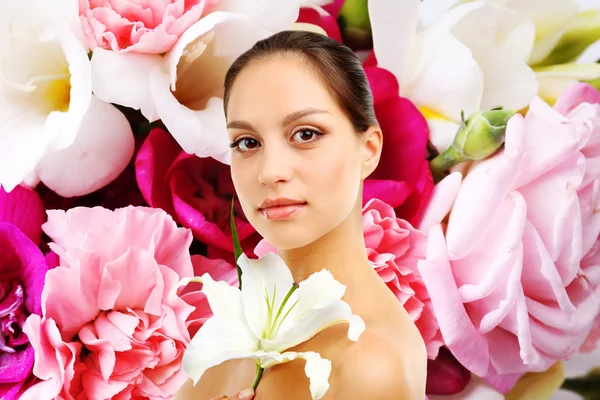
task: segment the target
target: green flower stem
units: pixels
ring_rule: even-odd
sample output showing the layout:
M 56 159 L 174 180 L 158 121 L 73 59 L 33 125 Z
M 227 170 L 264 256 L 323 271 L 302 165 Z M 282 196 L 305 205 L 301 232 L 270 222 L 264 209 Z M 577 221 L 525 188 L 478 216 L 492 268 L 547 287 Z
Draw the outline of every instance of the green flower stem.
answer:
M 264 370 L 257 362 L 255 379 L 252 385 L 252 389 L 255 391 L 262 377 Z
M 236 267 L 238 275 L 239 287 L 241 291 L 242 285 L 242 271 L 237 262 L 242 253 L 242 250 L 240 242 L 237 231 L 234 217 L 235 195 L 232 199 L 230 214 L 230 222 L 232 234 L 232 239 L 234 247 L 234 255 L 236 263 Z
M 463 155 L 458 153 L 455 148 L 452 146 L 447 149 L 447 150 L 440 154 L 431 161 L 429 165 L 433 176 L 436 183 L 443 179 L 445 173 L 448 169 L 457 164 L 463 161 Z

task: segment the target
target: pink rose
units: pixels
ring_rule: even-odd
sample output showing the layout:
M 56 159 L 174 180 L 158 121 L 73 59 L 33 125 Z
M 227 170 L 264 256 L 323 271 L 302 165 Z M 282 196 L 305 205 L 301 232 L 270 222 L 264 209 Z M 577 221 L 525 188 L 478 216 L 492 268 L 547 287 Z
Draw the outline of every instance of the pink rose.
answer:
M 129 52 L 159 54 L 169 51 L 182 34 L 212 8 L 220 0 L 161 0 L 146 2 L 135 2 L 124 0 L 79 0 L 79 11 L 81 23 L 89 46 L 92 50 L 97 47 L 120 52 Z
M 600 230 L 600 214 L 597 210 L 600 203 L 600 105 L 587 103 L 565 107 L 562 99 L 557 103 L 566 116 L 536 98 L 532 102 L 525 118 L 518 114 L 510 120 L 507 128 L 505 148 L 493 157 L 474 164 L 460 186 L 449 219 L 445 236 L 439 224 L 429 230 L 429 244 L 426 261 L 419 264 L 419 269 L 429 292 L 445 343 L 459 361 L 474 374 L 483 377 L 501 392 L 508 392 L 523 373 L 545 371 L 558 360 L 567 359 L 580 347 L 589 333 L 600 310 L 600 298 L 597 291 L 600 264 L 584 262 L 595 251 Z M 453 181 L 457 175 L 450 175 L 446 180 Z M 578 98 L 568 91 L 565 96 Z M 440 205 L 435 199 L 431 204 Z M 444 214 L 428 210 L 432 214 Z
M 48 272 L 42 298 L 42 317 L 34 315 L 28 318 L 24 328 L 35 350 L 36 356 L 33 372 L 41 381 L 27 390 L 20 399 L 60 398 L 65 399 L 124 399 L 137 398 L 164 399 L 172 396 L 188 378 L 180 366 L 183 353 L 190 339 L 185 322 L 194 309 L 176 295 L 176 287 L 181 278 L 192 276 L 193 270 L 189 252 L 192 235 L 187 229 L 179 228 L 163 210 L 131 207 L 111 211 L 97 207 L 72 209 L 68 211 L 48 211 L 48 221 L 42 228 L 52 240 L 50 247 L 60 258 L 60 265 Z
M 364 203 L 373 198 L 377 198 L 392 206 L 396 211 L 396 215 L 414 225 L 418 223 L 424 208 L 428 201 L 433 187 L 433 181 L 427 159 L 427 144 L 429 132 L 425 118 L 411 101 L 399 95 L 400 91 L 396 78 L 387 70 L 376 67 L 364 67 L 369 81 L 374 98 L 375 114 L 383 132 L 384 142 L 379 166 L 365 182 L 363 196 Z
M 136 157 L 136 169 L 138 185 L 144 197 L 150 206 L 164 209 L 177 221 L 186 227 L 191 229 L 196 239 L 209 246 L 208 252 L 209 258 L 225 258 L 233 263 L 233 245 L 230 224 L 230 215 L 231 201 L 235 193 L 229 167 L 211 158 L 201 158 L 185 153 L 168 133 L 161 129 L 153 129 Z M 250 253 L 260 239 L 254 228 L 248 223 L 236 199 L 235 208 L 235 220 L 239 238 L 245 251 Z
M 363 210 L 363 231 L 369 259 L 377 272 L 389 288 L 399 300 L 415 322 L 427 346 L 428 358 L 435 359 L 442 344 L 442 340 L 429 295 L 417 269 L 418 260 L 425 260 L 427 245 L 427 235 L 415 229 L 407 222 L 396 217 L 393 208 L 389 205 L 377 199 L 373 199 L 367 203 Z

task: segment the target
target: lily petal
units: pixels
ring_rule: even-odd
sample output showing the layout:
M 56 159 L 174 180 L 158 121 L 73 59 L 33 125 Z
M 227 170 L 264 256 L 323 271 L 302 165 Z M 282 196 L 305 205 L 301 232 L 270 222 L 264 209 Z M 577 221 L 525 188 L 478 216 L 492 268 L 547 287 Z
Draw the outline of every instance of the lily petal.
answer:
M 411 49 L 416 32 L 418 21 L 420 0 L 405 0 L 401 2 L 393 0 L 372 0 L 367 3 L 371 22 L 374 51 L 377 57 L 379 67 L 389 70 L 395 75 L 401 87 L 407 82 L 407 71 Z
M 202 291 L 205 294 L 210 306 L 213 315 L 220 318 L 231 318 L 243 322 L 245 322 L 244 307 L 240 290 L 224 281 L 214 281 L 208 273 L 204 273 L 199 280 L 203 284 Z M 191 278 L 191 281 L 195 278 Z
M 149 79 L 151 70 L 155 67 L 160 67 L 162 62 L 161 56 L 157 55 L 133 53 L 118 53 L 97 47 L 94 51 L 91 61 L 92 75 L 92 87 L 95 94 L 100 100 L 140 110 L 150 123 L 159 119 L 150 94 Z
M 254 353 L 257 349 L 258 340 L 248 328 L 246 324 L 238 320 L 213 316 L 206 321 L 191 341 L 184 354 L 182 362 L 186 374 L 196 383 L 207 369 L 220 364 L 230 359 L 255 358 Z
M 364 321 L 358 315 L 353 315 L 349 305 L 341 300 L 345 290 L 345 286 L 336 281 L 330 272 L 326 270 L 322 270 L 313 274 L 299 284 L 299 288 L 291 296 L 288 304 L 293 305 L 288 316 L 284 318 L 273 340 L 263 340 L 263 347 L 267 349 L 286 349 L 306 341 L 324 329 L 338 323 L 349 322 L 348 338 L 356 341 L 365 328 Z
M 133 154 L 134 148 L 134 140 L 130 124 L 123 114 L 112 105 L 93 98 L 87 113 L 83 119 L 75 140 L 69 147 L 46 155 L 38 164 L 35 170 L 41 181 L 52 190 L 64 197 L 81 196 L 92 192 L 105 186 L 116 178 L 122 172 L 129 162 Z
M 331 361 L 321 358 L 319 354 L 315 352 L 286 352 L 281 354 L 273 353 L 259 359 L 263 368 L 268 368 L 275 365 L 299 359 L 303 359 L 306 361 L 305 372 L 310 381 L 310 388 L 312 399 L 321 399 L 329 389 L 329 384 L 328 380 L 332 370 Z
M 266 334 L 265 329 L 269 329 L 272 321 L 284 298 L 294 284 L 291 272 L 279 255 L 271 252 L 258 260 L 251 260 L 244 253 L 240 256 L 237 262 L 242 270 L 242 297 L 245 307 L 246 319 L 251 329 L 258 338 L 264 338 Z

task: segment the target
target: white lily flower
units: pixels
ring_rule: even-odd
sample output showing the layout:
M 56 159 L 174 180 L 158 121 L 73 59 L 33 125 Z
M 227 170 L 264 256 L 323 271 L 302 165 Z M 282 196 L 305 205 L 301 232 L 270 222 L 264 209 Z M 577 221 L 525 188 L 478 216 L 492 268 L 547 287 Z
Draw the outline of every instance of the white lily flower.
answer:
M 548 102 L 553 103 L 561 92 L 571 84 L 583 80 L 594 80 L 600 77 L 594 64 L 600 57 L 600 41 L 590 46 L 578 56 L 578 52 L 597 37 L 600 24 L 600 9 L 598 0 L 587 1 L 580 0 L 484 0 L 486 3 L 511 10 L 531 20 L 535 27 L 535 43 L 526 61 L 535 70 L 539 88 L 538 95 Z M 419 20 L 423 26 L 430 25 L 439 20 L 451 9 L 470 0 L 424 0 L 422 6 Z M 438 116 L 434 123 L 434 135 L 445 137 L 445 132 L 439 133 L 448 123 Z M 555 69 L 553 64 L 567 62 L 565 58 L 572 57 L 580 64 L 593 64 L 583 67 L 566 64 Z
M 133 137 L 128 123 L 112 105 L 89 108 L 92 102 L 91 71 L 86 49 L 80 41 L 81 33 L 78 29 L 78 6 L 76 0 L 23 0 L 19 1 L 3 1 L 0 17 L 0 142 L 0 184 L 9 191 L 26 179 L 33 184 L 39 178 L 51 189 L 64 196 L 86 194 L 108 183 L 120 173 L 133 153 Z M 92 146 L 80 138 L 80 131 L 86 133 L 96 127 L 97 119 L 107 122 L 103 117 L 114 116 L 115 112 L 119 114 L 114 122 L 108 121 L 113 129 L 109 137 L 117 139 L 109 141 L 101 138 L 94 138 Z M 115 163 L 97 166 L 97 159 L 108 152 Z M 67 171 L 69 178 L 65 178 L 64 163 L 65 159 L 73 169 Z
M 183 367 L 190 378 L 196 383 L 207 369 L 231 359 L 254 359 L 259 367 L 264 369 L 299 358 L 306 360 L 305 372 L 310 381 L 310 389 L 313 399 L 321 399 L 329 388 L 328 378 L 331 372 L 331 362 L 314 352 L 294 352 L 286 350 L 306 341 L 333 324 L 349 322 L 348 338 L 356 341 L 365 328 L 364 321 L 358 316 L 352 314 L 350 306 L 341 300 L 346 288 L 336 281 L 328 271 L 324 270 L 313 274 L 303 282 L 295 284 L 289 269 L 277 254 L 270 253 L 258 260 L 251 260 L 242 254 L 237 262 L 243 272 L 243 284 L 240 290 L 221 281 L 214 282 L 208 273 L 199 278 L 189 278 L 182 281 L 181 286 L 193 281 L 204 283 L 202 290 L 206 295 L 213 314 L 205 323 L 191 341 L 183 357 Z
M 461 111 L 467 116 L 476 111 L 502 105 L 508 108 L 520 109 L 526 106 L 539 90 L 533 70 L 526 63 L 532 50 L 535 37 L 533 21 L 521 14 L 483 1 L 475 1 L 453 7 L 425 28 L 418 29 L 420 1 L 416 0 L 400 2 L 393 0 L 372 0 L 368 2 L 373 33 L 374 49 L 380 66 L 394 73 L 402 89 L 401 95 L 410 99 L 421 109 L 428 120 L 431 133 L 430 140 L 439 151 L 443 151 L 450 145 L 460 123 Z
M 512 10 L 530 18 L 535 25 L 535 44 L 527 62 L 531 65 L 537 63 L 549 54 L 565 31 L 568 25 L 576 15 L 579 7 L 575 0 L 483 0 L 487 3 Z M 421 11 L 420 22 L 425 26 L 431 24 L 457 5 L 469 2 L 472 0 L 424 0 Z
M 186 152 L 202 157 L 211 157 L 228 164 L 230 154 L 226 132 L 226 126 L 223 108 L 223 86 L 225 73 L 234 60 L 257 41 L 291 26 L 297 18 L 299 10 L 299 0 L 232 0 L 219 3 L 213 10 L 188 29 L 179 39 L 171 50 L 164 55 L 152 55 L 129 53 L 118 53 L 96 48 L 92 57 L 93 88 L 96 95 L 104 101 L 139 109 L 149 121 L 161 119 L 169 131 Z

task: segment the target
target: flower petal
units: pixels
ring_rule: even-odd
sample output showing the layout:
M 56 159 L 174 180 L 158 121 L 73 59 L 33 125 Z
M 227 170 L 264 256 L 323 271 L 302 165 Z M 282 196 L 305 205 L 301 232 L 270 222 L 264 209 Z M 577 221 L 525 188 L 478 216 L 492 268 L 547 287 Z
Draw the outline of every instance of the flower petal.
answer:
M 280 256 L 274 253 L 269 253 L 258 260 L 251 260 L 243 253 L 237 261 L 242 271 L 242 297 L 245 309 L 246 318 L 251 329 L 258 338 L 264 338 L 265 330 L 270 328 L 271 322 L 283 299 L 294 284 L 291 272 Z M 271 313 L 268 312 L 271 307 Z
M 222 162 L 229 164 L 230 152 L 226 128 L 226 122 L 223 107 L 223 99 L 216 97 L 209 98 L 204 110 L 193 110 L 181 104 L 172 93 L 169 86 L 169 77 L 157 68 L 151 71 L 150 83 L 152 96 L 159 116 L 169 131 L 185 151 L 190 154 L 195 154 L 200 157 L 212 157 Z
M 242 302 L 242 294 L 239 289 L 231 285 L 225 281 L 214 281 L 209 273 L 204 273 L 200 279 L 203 285 L 202 290 L 208 301 L 212 312 L 214 316 L 221 318 L 235 319 L 241 322 L 245 321 L 244 306 Z
M 272 340 L 263 340 L 263 348 L 271 350 L 284 350 L 306 341 L 321 331 L 332 325 L 345 322 L 349 322 L 348 339 L 356 341 L 365 328 L 364 322 L 358 315 L 353 315 L 350 306 L 341 299 L 345 291 L 345 287 L 334 279 L 331 273 L 325 269 L 313 274 L 299 284 L 299 288 L 293 293 L 288 302 L 291 308 L 288 316 L 281 321 L 281 327 L 275 330 L 276 334 Z M 287 312 L 288 308 L 283 311 Z
M 451 120 L 459 123 L 462 110 L 467 116 L 480 109 L 484 86 L 484 74 L 469 48 L 458 40 L 452 33 L 437 26 L 432 26 L 418 36 L 414 45 L 417 51 L 412 62 L 409 77 L 403 88 L 403 95 L 409 98 L 418 106 L 425 106 Z M 454 61 L 449 63 L 449 58 Z
M 191 341 L 186 350 L 183 357 L 183 367 L 188 376 L 196 383 L 207 369 L 220 364 L 230 359 L 249 358 L 253 358 L 253 352 L 257 351 L 258 340 L 248 328 L 246 324 L 232 318 L 213 316 L 206 321 Z
M 102 49 L 98 47 L 94 51 L 91 61 L 92 71 L 92 88 L 97 97 L 103 101 L 137 109 L 151 122 L 159 118 L 150 95 L 149 78 L 151 69 L 157 66 L 160 67 L 162 60 L 160 56 L 155 55 L 132 53 L 119 53 Z
M 5 99 L 0 94 L 0 140 L 2 144 L 0 148 L 0 184 L 9 192 L 22 182 L 43 156 L 44 152 L 50 141 L 50 137 L 44 129 L 44 120 L 35 109 L 21 108 Z
M 434 187 L 429 203 L 418 227 L 419 230 L 426 232 L 433 226 L 442 222 L 453 206 L 459 191 L 462 179 L 462 175 L 458 172 L 454 172 L 446 177 L 436 185 Z
M 286 352 L 281 354 L 274 353 L 264 357 L 261 357 L 260 361 L 263 368 L 268 368 L 275 365 L 291 361 L 299 358 L 306 360 L 305 373 L 310 381 L 310 388 L 312 399 L 321 399 L 326 393 L 330 387 L 328 380 L 332 369 L 330 360 L 324 359 L 317 352 Z
M 168 212 L 170 215 L 174 215 L 173 205 L 173 201 L 166 175 L 173 162 L 181 151 L 181 148 L 170 134 L 162 129 L 156 128 L 150 132 L 136 155 L 135 165 L 136 179 L 140 190 L 146 202 L 152 207 L 161 208 Z
M 14 224 L 32 241 L 37 245 L 40 245 L 42 231 L 41 226 L 45 221 L 45 208 L 39 195 L 31 189 L 23 186 L 17 186 L 9 194 L 0 186 L 0 221 Z
M 506 132 L 506 143 L 504 151 L 473 166 L 464 180 L 451 213 L 446 236 L 449 252 L 457 257 L 461 257 L 465 255 L 478 244 L 489 225 L 489 217 L 494 214 L 511 189 L 522 158 L 522 143 L 524 132 L 524 126 L 523 119 L 519 114 L 509 120 Z M 462 222 L 453 224 L 454 220 Z
M 377 0 L 368 2 L 368 9 L 371 22 L 374 51 L 377 57 L 379 66 L 392 72 L 396 76 L 401 88 L 407 81 L 407 71 L 411 49 L 414 45 L 413 41 L 418 24 L 419 0 L 407 0 L 400 2 L 393 0 Z
M 125 168 L 133 155 L 134 147 L 134 140 L 130 124 L 122 113 L 112 105 L 94 98 L 83 120 L 75 140 L 69 147 L 47 155 L 36 165 L 36 172 L 42 182 L 52 190 L 64 197 L 81 196 L 92 192 L 105 186 L 116 178 Z
M 461 18 L 452 29 L 452 33 L 464 44 L 468 46 L 483 73 L 484 79 L 484 86 L 481 109 L 493 108 L 499 105 L 510 108 L 520 109 L 528 105 L 532 98 L 537 94 L 538 86 L 534 72 L 527 64 L 527 59 L 533 47 L 535 32 L 535 28 L 532 21 L 524 15 L 507 9 L 488 5 L 483 5 L 472 10 Z M 456 8 L 467 7 L 471 5 L 465 5 Z

